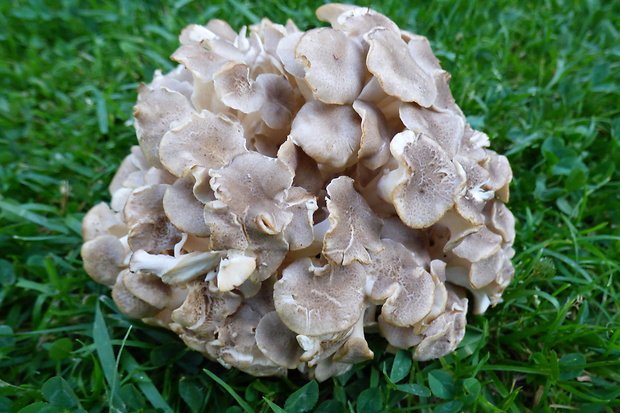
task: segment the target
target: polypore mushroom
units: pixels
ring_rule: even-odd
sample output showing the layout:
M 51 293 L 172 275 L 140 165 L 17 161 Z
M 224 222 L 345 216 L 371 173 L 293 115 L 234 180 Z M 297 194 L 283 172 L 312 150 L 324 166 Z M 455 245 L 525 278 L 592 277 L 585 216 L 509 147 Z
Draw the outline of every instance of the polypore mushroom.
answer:
M 112 296 L 121 313 L 174 331 L 189 347 L 227 367 L 235 367 L 255 376 L 283 375 L 292 368 L 320 381 L 349 371 L 353 365 L 375 357 L 365 337 L 377 332 L 387 340 L 389 350 L 414 348 L 412 357 L 420 361 L 441 357 L 456 349 L 464 335 L 467 311 L 480 313 L 498 302 L 513 277 L 514 218 L 506 206 L 512 174 L 507 158 L 489 150 L 489 136 L 470 127 L 449 89 L 450 75 L 442 69 L 426 38 L 403 30 L 383 14 L 353 5 L 327 4 L 317 9 L 317 16 L 332 26 L 302 32 L 290 21 L 284 26 L 265 19 L 236 33 L 225 21 L 217 20 L 184 28 L 172 59 L 181 65 L 168 73 L 156 72 L 152 83 L 140 85 L 134 116 L 139 146 L 133 147 L 110 184 L 111 204 L 96 204 L 84 217 L 82 255 L 86 272 L 97 282 L 113 287 Z

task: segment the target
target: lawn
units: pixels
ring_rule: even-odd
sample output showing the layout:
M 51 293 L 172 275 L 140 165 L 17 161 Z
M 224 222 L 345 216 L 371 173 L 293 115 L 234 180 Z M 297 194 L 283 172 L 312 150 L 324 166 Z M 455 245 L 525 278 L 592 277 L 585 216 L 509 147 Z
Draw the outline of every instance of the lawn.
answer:
M 186 348 L 176 335 L 122 316 L 109 296 L 109 289 L 92 281 L 81 267 L 81 218 L 92 205 L 110 199 L 106 188 L 120 162 L 136 140 L 131 121 L 138 83 L 151 80 L 154 70 L 174 68 L 168 57 L 178 46 L 177 34 L 189 23 L 204 23 L 215 17 L 229 21 L 236 30 L 265 16 L 282 24 L 290 17 L 304 30 L 318 24 L 313 11 L 322 2 L 293 0 L 242 1 L 2 0 L 0 10 L 0 412 L 118 411 L 315 412 L 507 412 L 549 411 L 620 412 L 620 3 L 600 0 L 496 1 L 451 0 L 422 2 L 388 0 L 370 4 L 393 19 L 400 27 L 428 37 L 444 68 L 452 74 L 452 92 L 472 125 L 490 135 L 491 148 L 509 157 L 514 174 L 509 207 L 517 219 L 515 279 L 504 295 L 504 302 L 480 316 L 469 316 L 466 336 L 456 352 L 436 361 L 412 363 L 408 352 L 389 354 L 379 336 L 370 341 L 376 359 L 355 367 L 349 374 L 317 384 L 293 373 L 287 378 L 255 378 L 208 361 Z

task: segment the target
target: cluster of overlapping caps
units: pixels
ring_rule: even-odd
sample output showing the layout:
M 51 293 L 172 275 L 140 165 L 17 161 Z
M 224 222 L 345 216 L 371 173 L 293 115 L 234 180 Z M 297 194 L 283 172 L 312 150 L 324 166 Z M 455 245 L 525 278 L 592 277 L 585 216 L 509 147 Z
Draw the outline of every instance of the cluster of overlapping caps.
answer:
M 296 368 L 319 380 L 343 373 L 355 363 L 372 358 L 364 333 L 379 332 L 393 349 L 415 347 L 413 358 L 423 360 L 440 357 L 455 349 L 464 335 L 469 290 L 473 311 L 480 313 L 497 302 L 513 275 L 514 218 L 506 207 L 511 171 L 507 159 L 488 149 L 489 137 L 471 128 L 450 93 L 449 76 L 440 66 L 426 38 L 399 29 L 390 19 L 369 9 L 331 3 L 318 9 L 317 16 L 332 26 L 301 32 L 291 20 L 282 26 L 266 19 L 237 33 L 221 19 L 186 27 L 180 35 L 181 46 L 171 55 L 178 68 L 140 86 L 134 117 L 139 143 L 121 165 L 110 186 L 111 205 L 100 203 L 84 217 L 82 254 L 87 272 L 97 281 L 113 287 L 112 295 L 121 312 L 173 330 L 192 348 L 217 361 L 258 376 L 281 374 Z

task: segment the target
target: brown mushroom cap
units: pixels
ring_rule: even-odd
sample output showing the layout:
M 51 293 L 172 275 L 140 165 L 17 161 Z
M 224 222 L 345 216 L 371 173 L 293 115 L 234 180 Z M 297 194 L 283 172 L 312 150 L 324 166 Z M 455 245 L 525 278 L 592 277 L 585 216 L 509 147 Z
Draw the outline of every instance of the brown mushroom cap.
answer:
M 125 273 L 129 272 L 126 269 L 123 274 L 122 272 L 117 279 L 112 292 L 112 297 L 115 303 L 121 312 L 133 318 L 141 318 L 154 316 L 161 310 L 151 305 L 137 297 L 125 287 L 123 280 Z
M 299 250 L 309 247 L 314 242 L 313 217 L 314 213 L 318 208 L 316 201 L 316 197 L 299 187 L 290 187 L 286 193 L 286 198 L 283 203 L 286 207 L 286 211 L 292 213 L 292 220 L 286 227 L 283 232 L 284 237 L 288 244 L 288 248 L 292 251 Z
M 411 55 L 422 69 L 428 74 L 432 76 L 435 71 L 441 70 L 441 66 L 439 61 L 433 52 L 429 41 L 426 37 L 414 34 L 410 34 L 410 39 L 408 39 L 407 45 Z
M 376 27 L 382 27 L 397 33 L 401 33 L 398 27 L 395 23 L 385 16 L 369 8 L 363 7 L 356 7 L 344 11 L 338 15 L 336 20 L 329 21 L 333 27 L 343 31 L 349 35 L 349 36 L 360 37 Z
M 242 220 L 244 225 L 250 227 L 267 234 L 273 235 L 281 233 L 292 218 L 292 213 L 284 210 L 276 198 L 280 197 L 286 189 L 290 188 L 293 180 L 293 176 L 285 165 L 277 159 L 267 157 L 255 152 L 248 152 L 234 158 L 232 162 L 223 168 L 209 172 L 212 177 L 211 184 L 217 199 L 226 204 L 233 213 Z
M 190 71 L 186 69 L 183 65 L 178 65 L 177 67 L 167 74 L 162 74 L 160 70 L 156 70 L 153 77 L 153 81 L 149 85 L 152 89 L 162 88 L 166 88 L 179 93 L 186 97 L 187 100 L 190 101 L 193 93 L 193 77 Z
M 392 140 L 390 147 L 392 155 L 397 159 L 399 165 L 398 169 L 384 176 L 379 183 L 379 193 L 382 199 L 394 205 L 399 216 L 406 225 L 412 228 L 427 228 L 437 222 L 453 205 L 460 181 L 454 165 L 441 147 L 429 138 L 423 135 L 416 135 L 412 132 L 407 130 L 396 135 Z
M 408 349 L 419 344 L 425 337 L 421 334 L 415 332 L 413 327 L 398 327 L 388 322 L 381 316 L 379 316 L 378 321 L 379 330 L 381 334 L 388 342 L 392 346 L 399 349 Z
M 186 68 L 190 71 L 194 78 L 202 82 L 208 82 L 212 80 L 214 76 L 222 67 L 226 63 L 226 59 L 225 59 L 197 44 L 198 45 L 187 45 L 179 47 L 171 56 L 171 59 L 182 64 Z
M 443 112 L 451 112 L 454 114 L 459 116 L 464 119 L 466 117 L 456 103 L 450 89 L 450 82 L 451 76 L 447 71 L 441 70 L 434 70 L 432 74 L 437 90 L 437 97 L 431 108 Z
M 493 195 L 492 191 L 485 190 L 484 185 L 489 181 L 489 173 L 481 166 L 469 158 L 465 158 L 461 156 L 457 156 L 454 160 L 457 173 L 461 178 L 464 183 L 460 191 L 460 196 L 456 196 L 456 210 L 459 215 L 474 225 L 480 225 L 484 223 L 484 219 L 482 211 L 487 201 L 491 199 Z
M 449 289 L 447 311 L 432 322 L 424 333 L 425 337 L 417 346 L 413 356 L 414 360 L 425 361 L 442 357 L 455 350 L 457 345 L 462 341 L 465 332 L 466 320 L 467 299 L 458 297 L 451 288 Z
M 181 337 L 187 342 L 186 337 L 195 337 L 201 345 L 197 350 L 202 351 L 206 351 L 205 344 L 211 342 L 216 339 L 216 334 L 218 330 L 224 323 L 227 317 L 235 312 L 241 304 L 241 299 L 238 295 L 231 293 L 221 294 L 217 296 L 210 294 L 206 283 L 202 282 L 193 282 L 188 285 L 189 293 L 181 306 L 172 312 L 171 319 L 180 327 Z
M 433 307 L 435 288 L 435 284 L 431 275 L 421 267 L 410 268 L 399 268 L 399 265 L 404 265 L 395 257 L 390 261 L 395 262 L 396 269 L 387 277 L 393 277 L 398 280 L 391 293 L 383 305 L 381 313 L 382 317 L 388 322 L 396 326 L 403 327 L 413 326 L 423 320 L 429 313 Z
M 261 116 L 267 126 L 276 129 L 284 129 L 289 127 L 294 116 L 292 111 L 296 109 L 295 105 L 293 89 L 285 76 L 268 73 L 262 73 L 256 79 L 256 85 L 264 91 L 264 100 L 260 108 Z
M 138 89 L 138 102 L 134 108 L 134 112 L 135 126 L 139 143 L 143 153 L 150 165 L 160 168 L 162 167 L 159 157 L 159 149 L 160 143 L 163 137 L 170 129 L 171 123 L 183 118 L 194 111 L 193 107 L 186 97 L 180 93 L 164 88 L 160 88 L 154 89 L 145 84 L 141 84 Z
M 241 223 L 238 217 L 233 213 L 229 211 L 229 207 L 224 203 L 220 201 L 212 201 L 205 204 L 204 215 L 205 221 L 209 228 L 210 232 L 210 250 L 223 251 L 230 249 L 244 251 L 248 246 L 248 242 Z
M 419 266 L 419 257 L 399 243 L 388 239 L 382 239 L 383 249 L 379 252 L 371 255 L 372 263 L 366 269 L 368 276 L 366 286 L 366 293 L 369 299 L 378 304 L 384 304 L 387 299 L 396 293 L 397 289 L 402 288 L 401 282 L 407 283 L 409 278 L 414 277 L 414 272 Z
M 364 264 L 370 264 L 371 260 L 369 252 L 379 252 L 384 248 L 379 237 L 381 229 L 382 221 L 372 211 L 364 199 L 353 187 L 353 180 L 345 176 L 341 176 L 330 183 L 327 188 L 328 197 L 327 206 L 330 213 L 329 218 L 329 229 L 324 237 L 323 254 L 332 263 L 345 266 L 357 261 Z
M 289 169 L 294 176 L 293 185 L 304 188 L 310 193 L 317 194 L 323 188 L 323 180 L 319 168 L 314 160 L 310 157 L 299 147 L 293 143 L 290 137 L 280 146 L 276 157 L 281 160 Z
M 276 311 L 272 311 L 264 316 L 257 325 L 256 330 L 256 342 L 258 347 L 268 359 L 281 366 L 290 369 L 296 368 L 300 362 L 300 358 L 303 353 L 303 349 L 298 344 L 296 338 L 297 334 L 288 329 L 284 323 L 280 319 Z
M 182 177 L 194 167 L 213 168 L 220 168 L 226 165 L 237 155 L 246 152 L 242 125 L 222 116 L 218 116 L 204 109 L 200 114 L 193 113 L 174 126 L 161 140 L 159 151 L 161 162 L 167 170 L 175 176 Z
M 138 272 L 124 271 L 121 274 L 124 287 L 132 294 L 139 299 L 152 306 L 160 310 L 168 306 L 172 297 L 172 289 L 170 285 L 163 283 L 161 279 L 154 274 Z
M 120 237 L 124 236 L 127 232 L 126 226 L 116 214 L 112 211 L 108 205 L 103 202 L 101 202 L 89 210 L 83 219 L 81 228 L 84 242 L 90 241 L 100 235 L 111 234 Z
M 126 180 L 129 176 L 131 174 L 140 170 L 134 159 L 134 155 L 135 154 L 131 153 L 122 161 L 113 178 L 108 188 L 110 193 L 112 194 L 123 187 Z
M 374 104 L 360 100 L 356 100 L 352 106 L 353 108 L 362 119 L 361 126 L 362 133 L 360 143 L 360 149 L 358 152 L 358 158 L 361 164 L 374 171 L 387 163 L 390 157 L 389 144 L 391 137 L 388 129 L 387 122 L 383 114 Z
M 472 263 L 469 275 L 471 286 L 477 290 L 482 288 L 494 281 L 499 274 L 503 266 L 504 261 L 504 257 L 500 250 L 498 252 L 488 257 Z
M 96 281 L 102 284 L 110 286 L 115 284 L 119 272 L 127 266 L 124 264 L 127 252 L 117 237 L 113 235 L 102 234 L 84 243 L 81 249 L 81 254 L 86 272 Z
M 304 69 L 304 79 L 310 87 L 316 99 L 324 103 L 333 104 L 350 104 L 357 98 L 364 85 L 366 69 L 364 63 L 364 55 L 361 43 L 340 31 L 324 27 L 307 31 L 299 40 L 295 49 L 295 58 Z
M 182 45 L 197 45 L 204 44 L 209 41 L 220 37 L 215 33 L 207 28 L 206 26 L 194 24 L 191 24 L 182 29 L 179 40 Z M 234 35 L 236 36 L 236 32 Z
M 305 75 L 305 71 L 303 65 L 295 57 L 295 49 L 300 39 L 304 34 L 304 32 L 293 32 L 284 37 L 278 44 L 276 51 L 276 53 L 282 62 L 286 71 L 299 79 L 303 79 Z
M 514 241 L 516 235 L 515 230 L 515 219 L 513 215 L 503 202 L 496 200 L 492 200 L 485 208 L 486 221 L 489 228 L 502 236 L 504 242 L 511 245 Z
M 181 239 L 181 231 L 172 224 L 164 212 L 163 199 L 168 185 L 161 184 L 152 186 L 144 186 L 133 191 L 129 197 L 123 211 L 124 220 L 129 228 L 128 243 L 132 251 L 144 250 L 155 254 L 172 249 Z
M 304 152 L 320 164 L 326 165 L 340 171 L 355 162 L 357 154 L 360 148 L 361 134 L 360 118 L 351 106 L 330 105 L 317 101 L 309 101 L 302 107 L 293 121 L 291 130 L 290 137 L 295 144 L 302 148 Z
M 364 317 L 361 317 L 355 325 L 351 334 L 342 345 L 334 354 L 333 359 L 335 362 L 352 364 L 374 359 L 374 354 L 370 349 L 364 335 Z
M 484 133 L 479 131 L 473 130 L 469 124 L 466 123 L 462 140 L 459 151 L 459 155 L 469 158 L 475 162 L 479 163 L 483 161 L 487 158 L 487 154 L 485 150 L 490 144 L 489 137 Z
M 362 264 L 354 263 L 344 267 L 330 265 L 323 275 L 317 276 L 312 270 L 313 266 L 311 260 L 307 258 L 295 261 L 284 269 L 282 278 L 274 285 L 274 303 L 279 316 L 285 325 L 296 333 L 308 336 L 316 336 L 343 331 L 353 326 L 359 319 L 363 312 L 364 295 L 363 290 L 364 276 Z
M 266 99 L 265 92 L 260 83 L 256 83 L 250 77 L 250 68 L 246 64 L 233 62 L 227 62 L 213 77 L 214 86 L 218 97 L 224 104 L 233 109 L 239 110 L 244 113 L 250 113 L 258 111 L 261 107 Z
M 473 263 L 489 257 L 499 251 L 501 247 L 502 237 L 484 227 L 478 231 L 463 238 L 459 243 L 452 251 L 456 255 Z
M 335 3 L 331 3 L 320 6 L 315 13 L 318 19 L 322 21 L 327 22 L 333 25 L 337 24 L 338 17 L 343 13 L 347 11 L 358 9 L 358 6 L 347 4 Z
M 210 235 L 210 231 L 204 219 L 204 204 L 197 199 L 194 194 L 194 179 L 190 174 L 184 178 L 176 180 L 173 184 L 167 187 L 163 199 L 163 208 L 166 215 L 174 226 L 187 233 L 192 233 L 200 237 L 206 237 Z
M 455 156 L 461 143 L 463 133 L 464 133 L 464 119 L 450 112 L 438 112 L 431 109 L 424 108 L 414 103 L 403 103 L 400 108 L 400 117 L 406 127 L 416 133 L 425 135 L 436 141 L 444 150 L 450 159 Z
M 388 94 L 397 97 L 404 102 L 415 102 L 424 107 L 430 107 L 435 101 L 437 94 L 435 83 L 431 76 L 424 71 L 412 57 L 406 44 L 396 32 L 383 27 L 376 27 L 364 35 L 364 39 L 370 46 L 366 60 L 368 69 L 379 81 L 384 91 Z
M 509 202 L 509 184 L 512 179 L 512 171 L 509 163 L 506 157 L 498 154 L 492 151 L 487 151 L 487 159 L 484 164 L 485 168 L 488 170 L 490 177 L 484 185 L 484 188 L 490 191 L 494 191 L 502 202 Z
M 232 28 L 229 23 L 223 20 L 219 19 L 211 19 L 204 27 L 208 30 L 220 37 L 231 42 L 234 42 L 238 34 Z

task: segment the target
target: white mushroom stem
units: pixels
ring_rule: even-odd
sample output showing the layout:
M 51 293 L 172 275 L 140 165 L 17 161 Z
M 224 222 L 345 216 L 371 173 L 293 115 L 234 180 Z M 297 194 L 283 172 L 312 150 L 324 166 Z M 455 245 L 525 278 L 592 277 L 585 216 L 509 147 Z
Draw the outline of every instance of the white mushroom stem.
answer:
M 183 284 L 201 275 L 205 274 L 219 263 L 221 258 L 221 253 L 217 252 L 194 252 L 175 257 L 164 255 L 150 254 L 143 250 L 135 251 L 130 262 L 130 270 L 136 272 L 146 272 L 154 274 L 160 277 L 164 283 L 174 285 Z
M 217 284 L 219 291 L 225 292 L 230 291 L 244 283 L 256 269 L 256 262 L 255 258 L 244 255 L 242 251 L 229 250 L 226 257 L 221 259 L 217 276 Z

